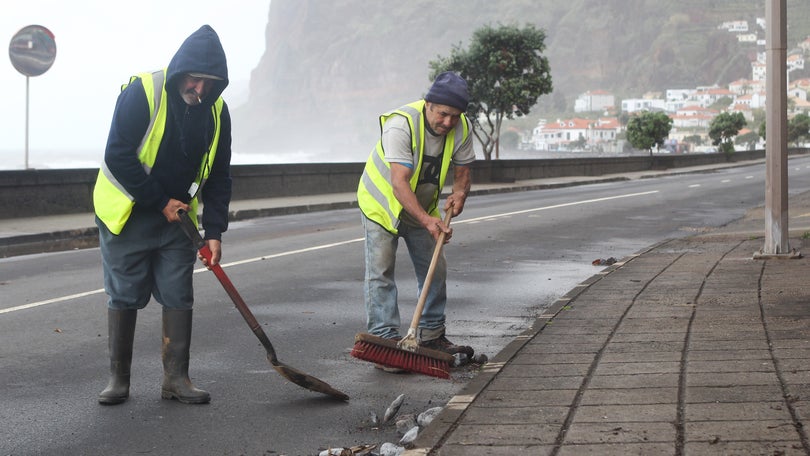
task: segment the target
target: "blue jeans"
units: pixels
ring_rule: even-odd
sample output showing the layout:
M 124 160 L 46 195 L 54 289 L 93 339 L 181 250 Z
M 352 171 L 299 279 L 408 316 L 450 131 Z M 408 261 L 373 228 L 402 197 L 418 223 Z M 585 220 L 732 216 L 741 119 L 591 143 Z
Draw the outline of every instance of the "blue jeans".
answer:
M 168 223 L 161 213 L 135 209 L 119 236 L 113 235 L 97 217 L 105 290 L 109 297 L 108 308 L 116 310 L 135 310 L 144 308 L 152 296 L 165 308 L 187 310 L 193 307 L 193 268 L 196 261 L 196 255 L 191 242 L 177 223 Z
M 398 235 L 394 235 L 366 217 L 362 216 L 363 225 L 365 233 L 365 270 L 364 295 L 367 318 L 368 334 L 386 338 L 398 337 L 401 323 L 397 300 L 398 294 L 395 278 L 395 261 L 399 238 L 404 238 L 416 274 L 417 286 L 416 303 L 423 287 L 435 246 L 435 241 L 428 231 L 421 227 L 411 227 L 400 224 Z M 441 336 L 445 330 L 446 280 L 446 261 L 442 250 L 438 259 L 419 324 L 418 336 L 423 340 L 431 340 Z

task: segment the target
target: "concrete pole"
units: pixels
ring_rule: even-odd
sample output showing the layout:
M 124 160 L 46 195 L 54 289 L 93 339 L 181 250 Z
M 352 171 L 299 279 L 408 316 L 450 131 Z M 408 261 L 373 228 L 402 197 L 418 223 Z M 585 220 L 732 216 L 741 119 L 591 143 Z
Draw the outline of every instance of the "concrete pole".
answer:
M 766 112 L 766 167 L 765 240 L 762 255 L 778 255 L 790 253 L 788 234 L 788 188 L 787 155 L 787 112 L 786 29 L 786 0 L 766 0 L 766 95 L 767 99 Z
M 29 169 L 29 104 L 29 85 L 30 77 L 26 76 L 26 97 L 25 120 L 25 161 L 24 165 L 26 170 Z

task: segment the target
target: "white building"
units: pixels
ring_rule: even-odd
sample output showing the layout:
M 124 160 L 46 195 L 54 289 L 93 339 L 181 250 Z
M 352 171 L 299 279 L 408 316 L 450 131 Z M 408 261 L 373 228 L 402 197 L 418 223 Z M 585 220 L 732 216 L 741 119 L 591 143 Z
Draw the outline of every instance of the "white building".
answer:
M 749 29 L 748 22 L 744 20 L 738 20 L 736 21 L 728 21 L 721 24 L 718 28 L 719 29 L 727 30 L 728 32 L 737 33 L 741 33 L 748 32 Z
M 674 112 L 690 104 L 690 100 L 696 91 L 695 89 L 668 89 L 666 92 L 665 112 Z
M 757 81 L 745 79 L 740 79 L 729 83 L 728 88 L 729 91 L 736 96 L 740 96 L 757 92 L 764 91 L 765 89 L 764 81 L 761 80 Z
M 692 95 L 692 100 L 696 102 L 701 106 L 705 108 L 713 104 L 724 97 L 733 98 L 735 94 L 726 88 L 714 87 L 706 87 L 704 88 L 700 88 Z
M 673 127 L 678 128 L 688 128 L 692 129 L 697 128 L 708 128 L 712 119 L 717 116 L 718 112 L 701 106 L 694 105 L 690 105 L 679 110 L 673 115 L 671 117 L 673 121 Z
M 573 118 L 571 119 L 559 119 L 553 122 L 547 122 L 542 119 L 532 131 L 532 143 L 535 150 L 571 150 L 570 143 L 584 140 L 587 145 L 592 147 L 604 143 L 612 143 L 622 128 L 617 118 L 602 118 L 595 120 Z
M 800 69 L 804 69 L 805 63 L 803 54 L 797 54 L 792 54 L 787 57 L 786 63 L 787 67 L 787 71 L 791 71 Z
M 743 34 L 738 34 L 737 36 L 738 42 L 745 43 L 756 43 L 757 41 L 757 35 L 754 33 L 745 33 Z
M 766 95 L 764 91 L 760 91 L 744 95 L 741 95 L 735 98 L 735 105 L 744 105 L 751 109 L 760 109 L 765 107 Z
M 789 88 L 787 92 L 788 97 L 804 100 L 802 101 L 808 101 L 807 93 L 808 93 L 806 89 L 799 87 Z
M 752 62 L 752 79 L 755 81 L 765 81 L 766 77 L 766 64 L 758 61 L 756 62 Z
M 691 95 L 695 92 L 695 89 L 667 89 L 666 92 L 666 101 L 679 101 L 688 100 Z
M 666 101 L 662 99 L 653 99 L 642 98 L 638 99 L 626 99 L 622 100 L 621 107 L 621 112 L 631 113 L 641 111 L 662 111 L 666 109 Z
M 599 90 L 589 91 L 582 94 L 575 100 L 574 109 L 575 112 L 601 112 L 615 107 L 615 96 L 607 91 Z

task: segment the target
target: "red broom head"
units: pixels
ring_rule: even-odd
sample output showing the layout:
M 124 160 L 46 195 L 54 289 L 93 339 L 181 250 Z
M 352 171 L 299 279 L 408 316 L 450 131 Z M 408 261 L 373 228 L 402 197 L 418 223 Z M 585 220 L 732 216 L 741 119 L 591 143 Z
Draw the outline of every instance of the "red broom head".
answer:
M 389 367 L 402 369 L 412 372 L 445 379 L 450 379 L 451 358 L 439 359 L 423 354 L 389 346 L 389 344 L 384 345 L 367 340 L 356 338 L 356 342 L 351 352 L 352 357 Z

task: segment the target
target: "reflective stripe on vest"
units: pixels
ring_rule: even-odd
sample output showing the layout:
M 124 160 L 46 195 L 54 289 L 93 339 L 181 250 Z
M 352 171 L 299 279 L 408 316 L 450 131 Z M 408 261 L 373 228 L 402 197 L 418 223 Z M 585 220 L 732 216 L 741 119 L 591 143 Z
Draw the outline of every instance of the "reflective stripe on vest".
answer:
M 360 180 L 357 193 L 358 205 L 366 217 L 379 224 L 391 233 L 397 234 L 400 221 L 399 217 L 403 208 L 394 195 L 391 180 L 390 163 L 385 160 L 382 140 L 379 140 L 366 163 L 363 174 Z M 407 119 L 411 135 L 411 147 L 416 165 L 409 182 L 411 190 L 415 191 L 421 172 L 424 154 L 424 144 L 425 120 L 422 114 L 425 101 L 421 100 L 401 107 L 393 111 L 380 116 L 380 125 L 381 131 L 386 121 L 394 115 L 401 115 Z M 466 117 L 462 114 L 458 125 L 448 134 L 445 142 L 439 184 L 434 195 L 432 207 L 428 208 L 427 213 L 439 218 L 438 199 L 445 182 L 454 151 L 464 143 L 469 133 Z
M 165 69 L 149 73 L 142 73 L 130 78 L 130 83 L 137 78 L 141 79 L 150 110 L 150 121 L 146 131 L 136 152 L 146 174 L 150 174 L 155 162 L 165 130 L 167 114 L 167 105 L 162 101 L 166 99 Z M 103 160 L 93 192 L 94 209 L 97 216 L 114 235 L 120 234 L 130 216 L 135 203 L 134 198 L 117 180 Z M 215 123 L 214 136 L 208 151 L 203 157 L 200 171 L 195 179 L 197 190 L 190 203 L 192 219 L 195 223 L 198 204 L 197 195 L 207 179 L 214 162 L 220 133 L 220 116 L 224 102 L 220 96 L 211 108 Z M 126 83 L 122 88 L 126 88 Z

